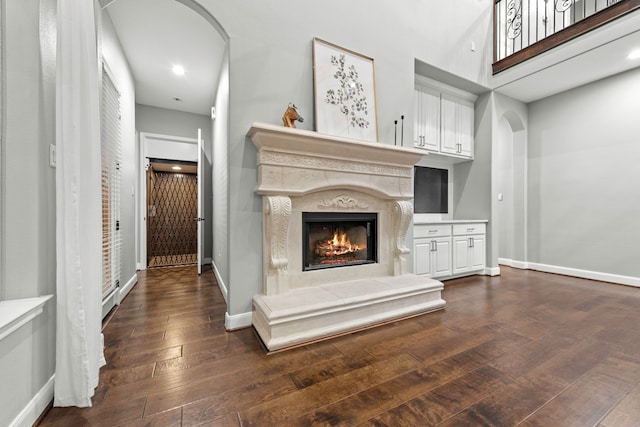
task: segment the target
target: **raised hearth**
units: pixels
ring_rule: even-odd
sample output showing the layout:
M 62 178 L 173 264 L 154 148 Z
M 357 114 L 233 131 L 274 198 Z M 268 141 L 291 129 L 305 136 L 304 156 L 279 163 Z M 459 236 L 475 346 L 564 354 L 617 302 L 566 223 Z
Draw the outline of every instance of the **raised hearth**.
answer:
M 277 350 L 348 331 L 443 308 L 446 303 L 441 297 L 442 282 L 407 273 L 405 237 L 412 220 L 412 181 L 413 165 L 424 155 L 421 151 L 331 136 L 308 131 L 258 123 L 253 125 L 248 134 L 258 149 L 258 194 L 263 195 L 263 292 L 254 296 L 253 325 L 269 350 Z M 375 232 L 373 240 L 364 237 Z

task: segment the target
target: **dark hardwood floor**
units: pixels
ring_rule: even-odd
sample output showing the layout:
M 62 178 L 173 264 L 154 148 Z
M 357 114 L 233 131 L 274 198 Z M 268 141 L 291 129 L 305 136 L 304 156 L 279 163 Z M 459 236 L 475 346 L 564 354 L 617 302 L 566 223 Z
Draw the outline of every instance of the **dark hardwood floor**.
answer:
M 103 367 L 92 408 L 51 408 L 40 426 L 300 426 L 312 425 L 372 426 L 614 426 L 640 426 L 640 289 L 549 274 L 503 268 L 501 277 L 474 276 L 445 282 L 445 310 L 267 356 L 250 328 L 230 333 L 224 330 L 225 303 L 210 270 L 198 277 L 193 266 L 140 272 L 138 283 L 104 328 L 107 366 Z

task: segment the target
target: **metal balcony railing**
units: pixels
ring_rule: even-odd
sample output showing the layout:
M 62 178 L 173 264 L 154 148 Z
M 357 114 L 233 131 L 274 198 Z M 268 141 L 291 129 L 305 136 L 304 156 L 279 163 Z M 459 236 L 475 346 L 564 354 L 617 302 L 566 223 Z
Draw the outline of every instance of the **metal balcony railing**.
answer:
M 496 73 L 574 38 L 640 7 L 640 0 L 496 0 L 494 6 L 494 60 L 493 71 Z

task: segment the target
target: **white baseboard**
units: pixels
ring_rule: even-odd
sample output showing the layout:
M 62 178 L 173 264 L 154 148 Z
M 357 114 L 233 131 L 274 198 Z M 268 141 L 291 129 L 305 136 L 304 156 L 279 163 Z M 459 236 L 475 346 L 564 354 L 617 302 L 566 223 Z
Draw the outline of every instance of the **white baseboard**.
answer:
M 500 268 L 499 266 L 497 267 L 485 267 L 485 269 L 484 274 L 490 276 L 499 276 L 500 274 Z
M 215 262 L 211 261 L 211 266 L 217 281 L 222 294 L 224 299 L 228 306 L 228 289 L 221 276 L 215 264 Z
M 503 258 L 498 257 L 498 263 L 499 265 L 503 265 L 511 267 L 512 261 L 511 259 Z
M 512 260 L 512 266 L 513 268 L 522 269 L 529 269 L 529 263 L 527 262 Z
M 243 313 L 236 315 L 230 315 L 227 313 L 225 313 L 225 326 L 226 330 L 230 331 L 250 327 L 252 324 L 252 312 L 246 312 L 248 313 Z
M 29 427 L 33 426 L 35 422 L 45 410 L 54 397 L 54 383 L 55 373 L 40 390 L 36 394 L 27 405 L 10 424 L 9 427 Z
M 127 295 L 138 281 L 137 274 L 134 274 L 124 286 L 119 288 L 118 298 L 117 302 L 119 306 L 122 301 Z
M 528 268 L 532 270 L 565 275 L 589 279 L 620 284 L 637 287 L 640 287 L 640 277 L 625 276 L 607 273 L 598 272 L 551 265 L 534 263 L 528 263 Z
M 139 270 L 145 270 L 146 268 L 146 266 L 142 263 L 136 263 L 136 269 Z
M 513 268 L 522 269 L 529 269 L 529 263 L 524 261 L 520 261 L 511 259 L 503 258 L 498 258 L 498 264 L 508 266 Z

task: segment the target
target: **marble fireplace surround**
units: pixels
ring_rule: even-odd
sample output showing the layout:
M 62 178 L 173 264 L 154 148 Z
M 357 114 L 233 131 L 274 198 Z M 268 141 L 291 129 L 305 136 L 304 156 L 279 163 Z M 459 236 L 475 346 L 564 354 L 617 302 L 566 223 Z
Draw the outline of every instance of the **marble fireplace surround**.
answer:
M 252 324 L 269 351 L 274 351 L 397 319 L 442 309 L 446 302 L 441 298 L 442 282 L 407 273 L 406 258 L 410 251 L 405 245 L 405 237 L 413 216 L 411 200 L 413 196 L 412 177 L 414 164 L 422 158 L 423 153 L 417 150 L 326 135 L 314 132 L 255 122 L 248 133 L 258 150 L 258 186 L 256 192 L 263 197 L 263 290 L 253 298 Z M 378 213 L 378 263 L 308 271 L 302 270 L 302 212 L 357 212 Z

